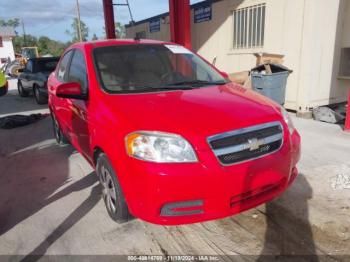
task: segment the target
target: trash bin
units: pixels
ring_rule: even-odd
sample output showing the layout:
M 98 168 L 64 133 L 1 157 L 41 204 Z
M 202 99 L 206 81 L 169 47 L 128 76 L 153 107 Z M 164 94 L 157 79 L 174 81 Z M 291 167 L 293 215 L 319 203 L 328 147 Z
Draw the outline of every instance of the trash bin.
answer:
M 253 90 L 261 94 L 270 98 L 278 103 L 282 105 L 285 103 L 285 99 L 286 87 L 288 77 L 293 71 L 282 65 L 269 63 L 270 64 L 263 64 L 256 67 L 251 70 L 252 86 Z

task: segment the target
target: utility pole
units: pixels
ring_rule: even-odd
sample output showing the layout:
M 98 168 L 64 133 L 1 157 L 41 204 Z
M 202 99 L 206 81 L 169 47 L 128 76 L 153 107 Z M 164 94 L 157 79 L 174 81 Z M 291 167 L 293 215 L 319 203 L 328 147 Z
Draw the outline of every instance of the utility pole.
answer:
M 23 33 L 24 46 L 27 46 L 26 40 L 26 36 L 24 24 L 23 19 L 21 19 L 21 21 Z
M 81 24 L 80 15 L 79 0 L 76 0 L 77 15 L 78 29 L 78 38 L 81 43 L 83 41 L 82 37 Z

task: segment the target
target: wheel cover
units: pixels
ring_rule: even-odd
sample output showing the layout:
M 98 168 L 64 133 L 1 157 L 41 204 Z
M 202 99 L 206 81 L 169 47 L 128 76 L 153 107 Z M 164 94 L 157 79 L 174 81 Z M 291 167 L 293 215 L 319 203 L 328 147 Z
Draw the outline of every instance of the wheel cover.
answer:
M 23 93 L 23 87 L 20 81 L 18 84 L 18 89 L 21 94 Z
M 35 96 L 38 101 L 40 98 L 40 94 L 38 88 L 35 88 Z
M 109 171 L 105 167 L 103 164 L 101 167 L 100 173 L 99 175 L 102 186 L 103 186 L 102 193 L 107 209 L 112 213 L 116 213 L 117 209 L 116 208 L 116 192 L 113 180 L 111 175 Z
M 59 128 L 58 123 L 54 117 L 53 123 L 54 121 L 54 131 L 55 137 L 58 142 L 61 140 L 60 136 L 60 132 Z

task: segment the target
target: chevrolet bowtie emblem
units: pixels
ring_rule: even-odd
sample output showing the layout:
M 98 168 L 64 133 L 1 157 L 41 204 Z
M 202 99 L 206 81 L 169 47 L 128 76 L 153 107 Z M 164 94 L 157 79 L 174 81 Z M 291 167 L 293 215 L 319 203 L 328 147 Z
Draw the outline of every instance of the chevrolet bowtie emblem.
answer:
M 250 149 L 248 150 L 253 151 L 259 149 L 261 145 L 264 145 L 265 143 L 264 139 L 263 139 L 251 138 L 253 139 L 248 139 L 247 143 L 245 145 L 245 149 Z

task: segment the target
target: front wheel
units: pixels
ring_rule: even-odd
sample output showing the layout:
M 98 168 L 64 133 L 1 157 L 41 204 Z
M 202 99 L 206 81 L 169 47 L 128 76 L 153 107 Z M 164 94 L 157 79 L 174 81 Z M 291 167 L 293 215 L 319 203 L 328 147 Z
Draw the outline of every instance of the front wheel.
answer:
M 17 83 L 18 92 L 21 97 L 28 97 L 29 94 L 28 91 L 25 90 L 21 81 L 19 79 Z
M 115 173 L 106 155 L 101 153 L 99 157 L 98 156 L 96 171 L 102 186 L 102 194 L 105 205 L 108 213 L 111 218 L 118 223 L 127 222 L 131 218 L 125 198 Z
M 63 145 L 68 143 L 68 141 L 62 132 L 59 126 L 58 122 L 54 116 L 55 115 L 51 114 L 52 118 L 53 126 L 54 135 L 57 143 Z
M 47 104 L 48 100 L 45 96 L 40 90 L 38 86 L 35 86 L 34 89 L 34 94 L 37 104 L 41 105 L 46 104 Z

